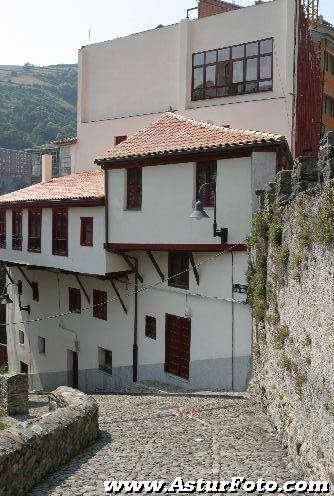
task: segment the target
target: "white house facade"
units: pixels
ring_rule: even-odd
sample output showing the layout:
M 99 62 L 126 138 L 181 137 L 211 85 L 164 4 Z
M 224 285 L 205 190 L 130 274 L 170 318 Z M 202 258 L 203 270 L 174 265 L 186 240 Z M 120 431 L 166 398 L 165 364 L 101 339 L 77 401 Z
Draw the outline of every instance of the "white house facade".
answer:
M 255 191 L 274 178 L 277 169 L 290 167 L 291 161 L 287 141 L 279 134 L 239 130 L 192 120 L 173 113 L 166 113 L 160 118 L 96 158 L 97 171 L 76 173 L 60 178 L 51 179 L 49 158 L 44 156 L 43 182 L 0 197 L 0 259 L 7 272 L 7 325 L 9 370 L 29 373 L 31 389 L 48 390 L 62 384 L 69 384 L 86 391 L 109 391 L 137 380 L 158 380 L 193 388 L 245 389 L 249 378 L 251 347 L 251 315 L 246 299 L 245 271 L 248 263 L 245 240 L 250 228 L 252 214 L 257 208 Z M 208 217 L 198 220 L 191 218 L 200 189 L 202 203 Z

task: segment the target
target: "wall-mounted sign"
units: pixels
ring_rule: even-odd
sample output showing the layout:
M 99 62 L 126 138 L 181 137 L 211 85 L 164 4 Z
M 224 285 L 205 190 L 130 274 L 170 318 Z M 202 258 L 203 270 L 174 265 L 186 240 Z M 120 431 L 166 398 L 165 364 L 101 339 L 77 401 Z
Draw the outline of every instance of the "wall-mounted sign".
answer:
M 246 285 L 238 284 L 234 284 L 233 287 L 233 291 L 234 293 L 247 294 L 248 290 L 248 286 Z

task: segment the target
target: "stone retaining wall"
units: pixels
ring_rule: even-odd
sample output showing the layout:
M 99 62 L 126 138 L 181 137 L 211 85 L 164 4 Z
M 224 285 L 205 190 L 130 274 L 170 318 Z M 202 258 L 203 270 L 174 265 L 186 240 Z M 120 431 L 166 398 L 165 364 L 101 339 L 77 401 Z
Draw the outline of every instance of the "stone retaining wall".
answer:
M 322 142 L 319 161 L 309 158 L 297 161 L 293 172 L 282 172 L 278 174 L 276 182 L 269 184 L 265 191 L 260 192 L 262 206 L 253 223 L 253 230 L 249 240 L 251 256 L 248 278 L 250 290 L 249 295 L 253 309 L 253 371 L 252 386 L 260 397 L 286 447 L 307 478 L 328 480 L 334 485 L 334 371 L 333 364 L 334 340 L 334 134 L 329 134 Z
M 0 414 L 5 415 L 24 414 L 28 412 L 28 374 L 0 374 Z
M 60 387 L 49 395 L 49 406 L 50 412 L 42 416 L 38 421 L 26 422 L 19 428 L 10 428 L 2 432 L 0 436 L 0 496 L 17 496 L 24 495 L 47 475 L 65 463 L 94 441 L 99 436 L 98 417 L 98 407 L 95 399 L 68 387 Z

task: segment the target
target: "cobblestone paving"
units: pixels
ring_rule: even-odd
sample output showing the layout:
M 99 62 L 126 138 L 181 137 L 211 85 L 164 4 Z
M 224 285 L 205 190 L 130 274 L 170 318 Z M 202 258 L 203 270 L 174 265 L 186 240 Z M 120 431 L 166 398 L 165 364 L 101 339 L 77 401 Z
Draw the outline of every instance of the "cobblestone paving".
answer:
M 103 480 L 129 480 L 133 479 L 146 480 L 166 480 L 169 484 L 176 476 L 182 476 L 186 481 L 201 478 L 212 480 L 227 480 L 234 476 L 242 476 L 252 480 L 263 478 L 280 482 L 303 478 L 296 471 L 276 437 L 273 429 L 255 401 L 248 393 L 240 394 L 175 395 L 143 394 L 148 391 L 137 387 L 136 394 L 108 395 L 95 395 L 100 407 L 100 426 L 102 433 L 101 439 L 66 466 L 55 473 L 31 492 L 30 496 L 54 495 L 91 496 L 106 494 L 103 487 Z

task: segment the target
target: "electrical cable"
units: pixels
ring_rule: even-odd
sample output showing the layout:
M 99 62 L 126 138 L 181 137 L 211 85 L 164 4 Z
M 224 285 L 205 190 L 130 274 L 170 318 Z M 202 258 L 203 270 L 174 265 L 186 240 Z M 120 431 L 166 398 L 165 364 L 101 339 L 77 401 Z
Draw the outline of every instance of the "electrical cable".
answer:
M 61 312 L 57 314 L 45 316 L 41 316 L 33 319 L 29 319 L 16 322 L 6 323 L 6 326 L 14 325 L 18 325 L 49 320 L 67 316 L 70 315 L 76 315 L 76 312 L 66 311 L 68 312 Z M 173 275 L 168 277 L 165 281 L 160 280 L 156 282 L 152 283 L 137 290 L 137 294 L 144 292 L 162 284 L 169 280 L 173 278 L 184 274 L 192 270 L 192 267 Z M 194 265 L 194 267 L 199 267 L 217 258 L 222 255 L 230 252 L 241 244 L 245 244 L 246 240 L 244 240 L 231 246 L 226 250 L 220 252 Z M 82 312 L 104 305 L 119 301 L 117 297 L 101 303 L 90 305 L 81 309 L 81 313 Z M 134 291 L 122 296 L 123 300 L 132 296 L 136 293 L 136 292 Z

